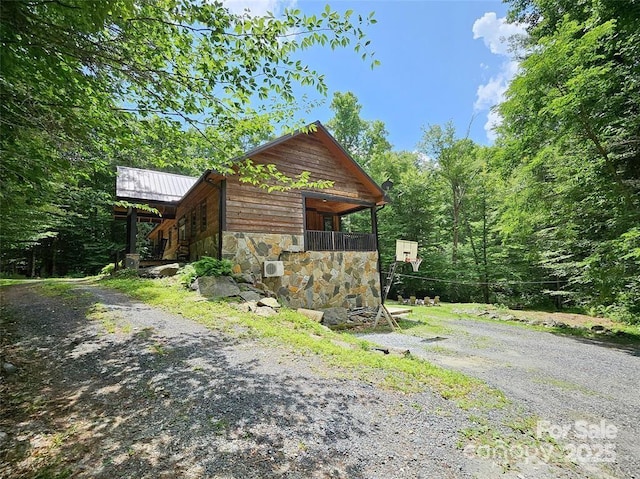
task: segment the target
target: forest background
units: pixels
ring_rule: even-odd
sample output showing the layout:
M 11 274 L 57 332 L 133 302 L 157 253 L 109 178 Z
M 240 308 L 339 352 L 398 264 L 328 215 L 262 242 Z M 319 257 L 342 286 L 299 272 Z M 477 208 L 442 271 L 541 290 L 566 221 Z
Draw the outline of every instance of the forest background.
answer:
M 95 274 L 123 248 L 124 224 L 112 220 L 116 164 L 198 175 L 208 167 L 230 172 L 230 159 L 276 135 L 276 126 L 301 127 L 294 119 L 300 107 L 299 86 L 327 93 L 322 73 L 295 59 L 295 53 L 311 47 L 352 48 L 375 68 L 377 62 L 365 33 L 376 17 L 326 9 L 319 15 L 306 15 L 292 8 L 277 18 L 233 13 L 221 3 L 170 0 L 20 1 L 0 2 L 1 67 L 0 92 L 1 173 L 0 208 L 1 272 L 40 276 Z M 527 35 L 516 39 L 521 67 L 496 112 L 502 119 L 494 146 L 480 146 L 450 124 L 426 126 L 416 151 L 396 151 L 388 141 L 384 121 L 362 119 L 359 101 L 353 93 L 335 93 L 331 104 L 334 114 L 327 127 L 376 181 L 392 180 L 391 203 L 379 212 L 381 251 L 385 267 L 392 261 L 395 239 L 418 240 L 423 261 L 418 274 L 404 266 L 396 292 L 440 297 L 447 301 L 484 301 L 522 307 L 576 307 L 629 322 L 640 322 L 640 25 L 640 1 L 511 0 L 510 20 L 527 25 Z M 353 218 L 348 228 L 364 228 L 363 219 Z

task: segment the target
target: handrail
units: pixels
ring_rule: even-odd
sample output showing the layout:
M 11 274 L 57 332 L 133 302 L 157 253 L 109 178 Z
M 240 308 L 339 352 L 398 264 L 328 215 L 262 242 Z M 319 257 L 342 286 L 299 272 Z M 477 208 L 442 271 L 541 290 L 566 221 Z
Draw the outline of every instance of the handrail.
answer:
M 376 251 L 376 239 L 375 234 L 367 233 L 352 233 L 332 231 L 323 231 L 307 230 L 305 233 L 305 249 L 308 251 Z

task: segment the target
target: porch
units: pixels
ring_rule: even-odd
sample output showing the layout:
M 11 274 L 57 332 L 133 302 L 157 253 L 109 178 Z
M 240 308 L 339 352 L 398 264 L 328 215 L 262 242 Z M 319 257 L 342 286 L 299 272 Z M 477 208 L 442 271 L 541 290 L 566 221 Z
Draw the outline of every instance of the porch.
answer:
M 304 212 L 304 251 L 335 251 L 366 252 L 377 251 L 377 231 L 376 204 L 357 199 L 316 193 L 303 193 L 305 211 Z
M 376 251 L 376 235 L 372 233 L 353 233 L 338 231 L 320 231 L 306 230 L 304 237 L 305 251 Z

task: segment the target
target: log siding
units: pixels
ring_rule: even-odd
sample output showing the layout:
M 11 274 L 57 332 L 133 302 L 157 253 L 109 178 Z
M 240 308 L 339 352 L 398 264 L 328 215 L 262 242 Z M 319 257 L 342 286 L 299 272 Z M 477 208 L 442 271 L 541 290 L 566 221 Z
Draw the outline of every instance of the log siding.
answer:
M 226 196 L 226 231 L 268 233 L 303 234 L 305 226 L 305 210 L 303 193 L 310 190 L 294 190 L 282 192 L 272 192 L 243 183 L 236 176 L 227 179 Z M 307 171 L 311 174 L 311 181 L 326 180 L 335 182 L 332 187 L 314 191 L 359 203 L 375 204 L 377 199 L 371 193 L 370 188 L 354 177 L 353 172 L 329 150 L 324 143 L 312 135 L 299 135 L 285 142 L 276 145 L 251 157 L 252 161 L 263 164 L 273 164 L 283 173 L 289 176 L 295 176 Z M 307 227 L 318 227 L 314 222 Z

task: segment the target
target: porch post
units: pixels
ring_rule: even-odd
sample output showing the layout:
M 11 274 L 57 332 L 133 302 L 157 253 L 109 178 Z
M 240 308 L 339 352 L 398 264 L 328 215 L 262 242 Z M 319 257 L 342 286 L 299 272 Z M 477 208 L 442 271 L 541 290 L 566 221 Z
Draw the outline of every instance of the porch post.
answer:
M 379 249 L 378 244 L 378 234 L 377 221 L 377 217 L 376 206 L 370 207 L 371 215 L 372 234 L 375 235 L 375 247 L 377 251 Z
M 375 247 L 378 254 L 378 268 L 380 289 L 379 291 L 381 304 L 384 304 L 383 291 L 384 288 L 382 267 L 381 256 L 379 245 L 378 231 L 377 222 L 377 207 L 375 204 L 371 209 L 371 215 L 372 233 L 375 238 Z
M 218 237 L 218 259 L 222 260 L 223 250 L 223 246 L 224 232 L 226 229 L 226 185 L 227 187 L 226 179 L 220 180 L 219 191 L 219 200 Z
M 133 208 L 129 207 L 127 214 L 126 239 L 126 254 L 135 254 L 136 252 L 137 223 L 137 211 Z
M 302 193 L 303 213 L 303 245 L 304 251 L 308 251 L 309 247 L 307 237 L 307 227 L 308 229 L 307 220 L 307 219 L 306 196 L 307 195 L 303 194 Z

